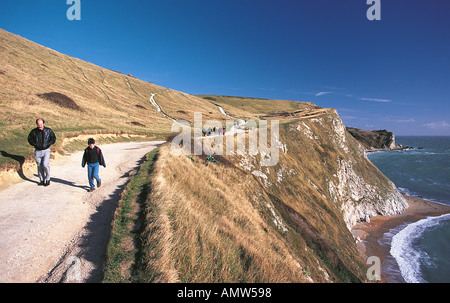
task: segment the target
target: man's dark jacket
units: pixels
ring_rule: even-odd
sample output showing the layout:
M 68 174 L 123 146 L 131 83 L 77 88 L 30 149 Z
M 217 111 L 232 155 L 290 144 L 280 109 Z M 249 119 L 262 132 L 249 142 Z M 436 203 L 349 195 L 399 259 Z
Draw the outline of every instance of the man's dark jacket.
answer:
M 42 131 L 38 128 L 33 129 L 30 133 L 28 137 L 28 141 L 30 145 L 31 145 L 36 148 L 35 149 L 39 150 L 43 150 L 47 149 L 56 142 L 56 137 L 54 133 L 50 128 L 45 127 Z

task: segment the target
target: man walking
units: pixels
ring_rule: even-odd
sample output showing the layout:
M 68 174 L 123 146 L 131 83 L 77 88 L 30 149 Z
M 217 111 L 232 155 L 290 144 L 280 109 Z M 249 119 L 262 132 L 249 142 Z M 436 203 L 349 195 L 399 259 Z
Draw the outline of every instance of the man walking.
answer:
M 40 186 L 50 186 L 50 168 L 49 164 L 50 154 L 50 146 L 54 144 L 56 140 L 56 137 L 54 133 L 51 129 L 44 126 L 45 122 L 43 118 L 37 118 L 36 123 L 37 127 L 30 132 L 28 139 L 29 144 L 33 146 L 35 150 L 34 154 L 37 166 L 38 174 L 40 181 L 38 184 Z

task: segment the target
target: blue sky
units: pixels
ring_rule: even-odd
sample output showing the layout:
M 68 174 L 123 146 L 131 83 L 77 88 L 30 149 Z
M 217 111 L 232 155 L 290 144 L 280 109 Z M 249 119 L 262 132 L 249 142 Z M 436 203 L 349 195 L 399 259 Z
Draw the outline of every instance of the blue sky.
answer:
M 364 0 L 189 0 L 81 0 L 81 21 L 69 21 L 65 14 L 70 7 L 65 0 L 1 0 L 0 5 L 0 27 L 6 30 L 63 53 L 166 87 L 192 94 L 212 94 L 309 101 L 323 107 L 332 107 L 337 109 L 345 125 L 366 129 L 389 129 L 399 135 L 450 135 L 450 0 L 381 0 L 381 21 L 369 21 L 365 15 L 369 7 Z

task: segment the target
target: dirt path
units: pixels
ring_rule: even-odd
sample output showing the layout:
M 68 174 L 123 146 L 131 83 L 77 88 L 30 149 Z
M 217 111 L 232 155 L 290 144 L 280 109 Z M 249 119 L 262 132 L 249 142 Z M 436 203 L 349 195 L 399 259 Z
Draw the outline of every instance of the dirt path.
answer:
M 100 146 L 104 154 L 107 168 L 101 167 L 99 175 L 102 179 L 102 187 L 91 193 L 87 193 L 88 185 L 86 168 L 81 167 L 82 151 L 50 162 L 52 182 L 49 187 L 37 186 L 37 176 L 26 176 L 32 181 L 25 181 L 0 191 L 0 282 L 99 282 L 102 277 L 102 267 L 114 212 L 121 193 L 133 171 L 137 168 L 144 156 L 162 142 L 131 143 L 123 143 Z
M 270 120 L 279 119 L 277 120 L 303 119 L 310 118 L 314 118 L 329 113 L 330 109 L 326 108 L 319 108 L 321 109 L 307 110 L 300 110 L 292 112 L 287 112 L 262 116 L 262 118 Z
M 177 121 L 175 119 L 168 115 L 163 111 L 159 105 L 154 99 L 154 96 L 157 95 L 153 93 L 150 98 L 150 101 L 153 106 L 157 109 L 157 111 L 164 115 L 166 117 L 173 121 Z

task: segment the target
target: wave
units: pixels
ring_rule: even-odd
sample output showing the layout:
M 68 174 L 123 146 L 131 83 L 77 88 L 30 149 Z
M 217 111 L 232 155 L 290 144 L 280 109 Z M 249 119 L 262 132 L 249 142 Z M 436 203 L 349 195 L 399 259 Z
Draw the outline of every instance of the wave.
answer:
M 401 193 L 411 197 L 419 198 L 429 200 L 431 201 L 431 199 L 427 199 L 417 193 L 416 193 L 409 189 L 404 187 L 397 187 L 397 190 Z
M 450 219 L 450 214 L 446 214 L 438 217 L 428 217 L 408 225 L 393 236 L 392 239 L 390 252 L 397 262 L 399 266 L 401 274 L 405 281 L 409 283 L 425 283 L 427 282 L 423 277 L 421 270 L 421 264 L 427 264 L 428 266 L 432 265 L 433 260 L 428 255 L 425 251 L 423 251 L 415 244 L 417 240 L 421 238 L 424 232 L 428 229 L 439 225 L 441 221 Z
M 445 202 L 435 199 L 425 196 L 419 194 L 407 188 L 401 187 L 396 187 L 397 189 L 400 193 L 411 197 L 418 198 L 436 203 L 447 206 L 450 204 L 447 202 Z M 441 185 L 440 183 L 438 184 L 434 184 L 437 185 Z

